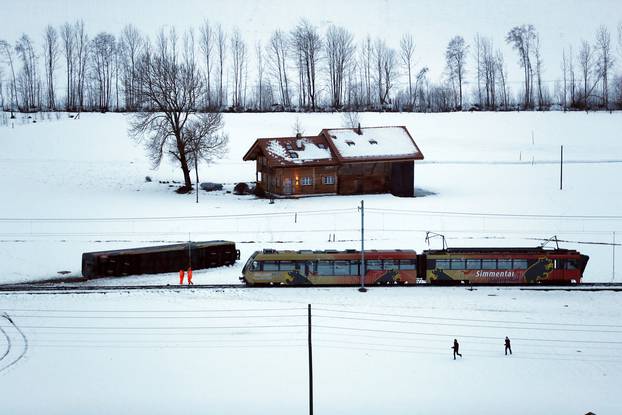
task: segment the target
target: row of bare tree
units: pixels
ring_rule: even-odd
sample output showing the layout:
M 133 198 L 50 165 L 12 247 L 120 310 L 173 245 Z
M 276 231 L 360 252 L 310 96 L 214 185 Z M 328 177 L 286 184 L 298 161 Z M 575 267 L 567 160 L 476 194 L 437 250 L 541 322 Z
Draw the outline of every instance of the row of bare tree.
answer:
M 438 81 L 432 81 L 427 67 L 417 63 L 415 38 L 410 34 L 404 34 L 397 48 L 392 48 L 381 38 L 372 39 L 369 35 L 358 43 L 346 28 L 331 25 L 323 34 L 307 20 L 302 20 L 290 31 L 275 30 L 265 45 L 258 42 L 250 49 L 240 29 L 228 34 L 222 27 L 206 20 L 197 30 L 188 30 L 182 33 L 184 53 L 197 67 L 205 83 L 206 93 L 196 105 L 201 110 L 267 111 L 274 110 L 369 110 L 448 111 L 466 109 L 506 110 L 511 109 L 545 109 L 556 103 L 565 109 L 601 109 L 622 108 L 622 73 L 614 73 L 616 60 L 622 61 L 622 22 L 613 37 L 607 26 L 599 27 L 593 42 L 583 41 L 575 54 L 572 45 L 562 51 L 558 79 L 545 79 L 540 37 L 533 25 L 516 26 L 508 32 L 504 41 L 515 50 L 524 78 L 512 88 L 503 54 L 491 38 L 477 34 L 470 45 L 462 36 L 452 37 L 445 49 L 446 69 Z M 90 39 L 83 21 L 44 28 L 40 46 L 26 33 L 13 44 L 0 39 L 0 106 L 4 109 L 28 111 L 40 109 L 138 111 L 144 103 L 136 86 L 142 75 L 138 64 L 161 39 L 151 40 L 132 25 L 126 26 L 119 35 L 103 32 Z

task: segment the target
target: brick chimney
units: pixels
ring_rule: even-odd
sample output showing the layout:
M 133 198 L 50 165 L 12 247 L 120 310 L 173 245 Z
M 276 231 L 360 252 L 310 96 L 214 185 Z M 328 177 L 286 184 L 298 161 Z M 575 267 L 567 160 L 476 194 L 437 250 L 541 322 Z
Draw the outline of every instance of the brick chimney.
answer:
M 355 130 L 358 135 L 362 135 L 363 133 L 361 128 L 361 124 L 359 123 L 358 122 L 358 127 L 355 129 L 357 130 Z

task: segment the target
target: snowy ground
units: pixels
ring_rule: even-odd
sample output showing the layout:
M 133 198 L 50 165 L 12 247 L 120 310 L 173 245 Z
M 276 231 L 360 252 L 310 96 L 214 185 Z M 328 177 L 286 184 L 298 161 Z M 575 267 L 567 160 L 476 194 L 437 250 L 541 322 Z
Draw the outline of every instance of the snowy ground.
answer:
M 363 295 L 352 289 L 238 289 L 54 295 L 0 294 L 0 309 L 9 314 L 28 340 L 27 354 L 6 370 L 2 370 L 24 352 L 24 339 L 10 323 L 0 316 L 0 326 L 11 340 L 10 353 L 0 361 L 0 389 L 2 393 L 2 413 L 15 415 L 39 413 L 54 414 L 157 414 L 184 413 L 278 415 L 307 413 L 308 380 L 306 316 L 307 302 L 313 305 L 313 351 L 315 414 L 525 414 L 529 413 L 618 415 L 622 410 L 618 394 L 622 381 L 620 292 L 543 292 L 488 288 L 474 290 L 429 287 L 418 289 L 375 288 Z M 450 347 L 454 338 L 459 338 L 463 358 L 453 361 Z M 504 357 L 503 338 L 511 337 L 514 355 Z M 0 335 L 0 353 L 4 353 L 6 342 Z
M 195 194 L 180 196 L 172 192 L 172 180 L 182 180 L 177 167 L 168 162 L 152 171 L 142 147 L 127 137 L 127 116 L 119 114 L 82 114 L 78 120 L 63 115 L 47 115 L 35 123 L 22 119 L 0 128 L 0 190 L 3 202 L 0 206 L 0 284 L 54 277 L 62 270 L 79 276 L 81 252 L 147 245 L 173 241 L 227 239 L 236 241 L 244 259 L 255 250 L 265 248 L 358 248 L 360 218 L 355 208 L 365 199 L 368 248 L 427 248 L 423 239 L 427 230 L 445 234 L 450 246 L 501 245 L 533 246 L 554 235 L 571 242 L 562 246 L 581 250 L 591 256 L 584 281 L 613 281 L 613 247 L 606 245 L 582 244 L 578 242 L 612 243 L 615 231 L 622 241 L 622 188 L 617 184 L 622 174 L 622 113 L 508 113 L 386 114 L 368 113 L 360 115 L 363 126 L 406 124 L 426 158 L 415 166 L 415 183 L 419 197 L 412 199 L 383 195 L 318 197 L 298 200 L 279 200 L 272 206 L 267 201 L 219 192 L 201 193 L 199 204 L 194 203 Z M 254 180 L 254 164 L 241 159 L 256 137 L 289 135 L 298 116 L 307 134 L 342 125 L 341 114 L 227 114 L 225 118 L 231 151 L 215 165 L 201 168 L 202 180 L 229 183 Z M 196 272 L 197 283 L 238 282 L 241 263 L 231 268 Z M 159 283 L 174 282 L 175 275 L 138 277 L 130 282 Z M 564 190 L 559 190 L 559 147 L 564 144 Z M 336 242 L 326 242 L 334 234 Z
M 275 289 L 235 289 L 55 294 L 0 294 L 0 400 L 3 414 L 157 414 L 184 413 L 289 415 L 307 413 L 306 305 L 313 304 L 315 414 L 433 414 L 622 413 L 618 392 L 622 381 L 620 292 L 547 292 L 486 288 L 470 291 L 460 288 L 421 287 L 417 288 L 374 288 L 365 294 L 349 288 Z M 427 248 L 423 240 L 426 229 L 446 234 L 449 245 L 537 245 L 535 238 L 557 237 L 575 242 L 562 244 L 590 255 L 585 281 L 612 281 L 613 247 L 579 242 L 611 242 L 614 230 L 621 237 L 622 114 L 476 113 L 472 114 L 362 114 L 362 125 L 407 125 L 427 159 L 416 165 L 415 180 L 419 197 L 410 200 L 382 195 L 267 201 L 220 192 L 200 194 L 200 204 L 193 203 L 195 195 L 176 195 L 165 181 L 181 180 L 177 168 L 167 163 L 152 171 L 141 148 L 127 139 L 125 115 L 82 114 L 78 120 L 52 115 L 34 124 L 24 120 L 0 128 L 0 284 L 53 277 L 65 270 L 79 276 L 81 252 L 188 240 L 233 239 L 242 251 L 242 261 L 232 267 L 195 272 L 195 283 L 236 283 L 243 262 L 253 250 L 264 248 L 358 248 L 358 203 L 365 199 L 368 248 Z M 289 135 L 296 114 L 225 115 L 232 149 L 217 165 L 201 169 L 203 180 L 232 183 L 254 179 L 254 165 L 240 160 L 257 136 Z M 308 114 L 299 116 L 307 134 L 342 125 L 339 114 Z M 93 284 L 175 284 L 174 274 L 89 282 Z M 558 147 L 565 147 L 564 190 L 559 192 Z M 450 348 L 453 338 L 459 338 L 464 358 L 453 362 Z M 503 337 L 512 338 L 514 356 L 503 356 Z

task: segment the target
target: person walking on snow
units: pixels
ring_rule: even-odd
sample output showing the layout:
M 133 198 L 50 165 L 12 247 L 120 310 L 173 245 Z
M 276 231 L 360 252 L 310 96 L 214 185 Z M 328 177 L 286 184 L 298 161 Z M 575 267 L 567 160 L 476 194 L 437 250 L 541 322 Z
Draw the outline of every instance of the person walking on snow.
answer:
M 182 285 L 183 285 L 184 277 L 184 270 L 182 269 L 180 269 L 179 274 L 179 284 Z
M 456 355 L 460 356 L 462 359 L 462 355 L 463 354 L 459 353 L 459 344 L 457 340 L 458 339 L 454 339 L 454 342 L 452 347 L 453 351 L 453 357 L 455 361 L 456 359 Z
M 509 350 L 510 355 L 512 355 L 511 344 L 510 340 L 506 335 L 505 340 L 505 355 L 507 355 Z
M 192 269 L 190 268 L 188 268 L 188 278 L 187 276 L 188 285 L 193 285 L 192 278 Z

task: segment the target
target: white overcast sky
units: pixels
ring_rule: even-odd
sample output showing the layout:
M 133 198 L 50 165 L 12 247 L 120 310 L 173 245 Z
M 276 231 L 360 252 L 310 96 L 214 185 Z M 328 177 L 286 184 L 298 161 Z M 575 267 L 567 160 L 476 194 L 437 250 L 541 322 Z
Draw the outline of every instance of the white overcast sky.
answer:
M 417 45 L 417 61 L 430 67 L 432 79 L 438 79 L 442 73 L 444 48 L 451 37 L 459 33 L 470 43 L 476 33 L 493 38 L 495 45 L 503 50 L 512 81 L 520 81 L 516 55 L 504 42 L 504 36 L 512 26 L 528 23 L 534 24 L 541 35 L 546 79 L 558 79 L 562 47 L 573 44 L 576 51 L 583 38 L 593 42 L 598 25 L 605 24 L 615 36 L 617 23 L 622 22 L 622 0 L 525 0 L 521 1 L 499 0 L 448 0 L 443 1 L 423 0 L 263 0 L 259 1 L 237 0 L 219 1 L 202 0 L 0 0 L 0 39 L 14 41 L 23 31 L 38 41 L 46 24 L 59 25 L 67 21 L 83 19 L 91 36 L 100 31 L 118 33 L 125 24 L 132 23 L 144 32 L 151 35 L 164 25 L 174 25 L 179 29 L 198 27 L 205 18 L 229 29 L 239 27 L 252 50 L 256 40 L 265 40 L 276 27 L 287 30 L 293 27 L 300 18 L 304 17 L 323 30 L 331 23 L 347 27 L 360 41 L 368 32 L 372 37 L 383 36 L 392 47 L 397 47 L 402 34 L 408 32 L 414 34 Z

